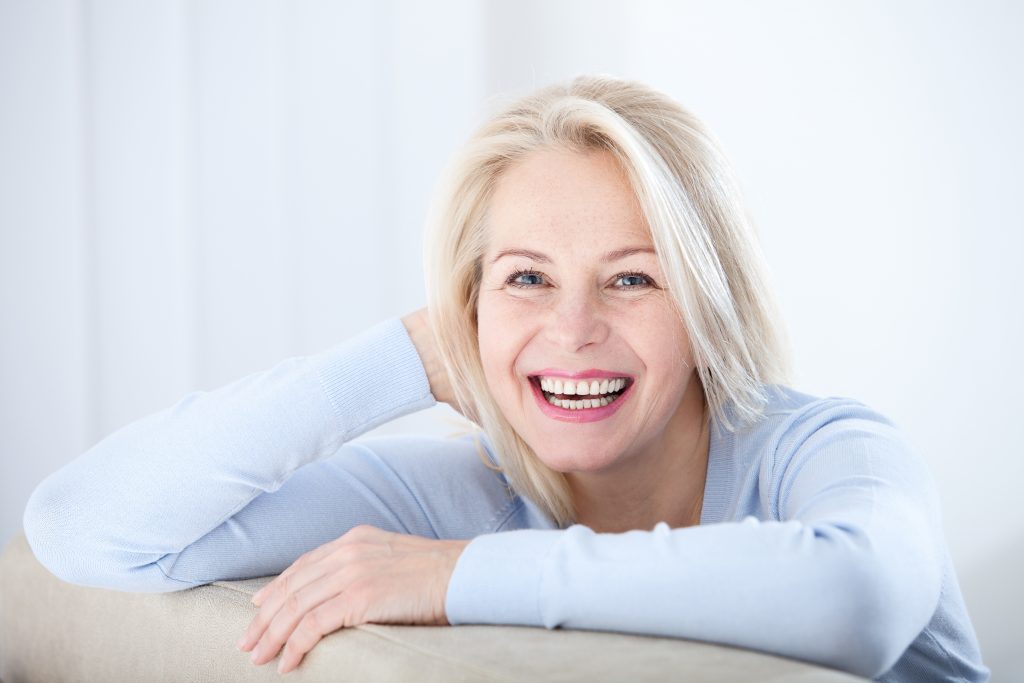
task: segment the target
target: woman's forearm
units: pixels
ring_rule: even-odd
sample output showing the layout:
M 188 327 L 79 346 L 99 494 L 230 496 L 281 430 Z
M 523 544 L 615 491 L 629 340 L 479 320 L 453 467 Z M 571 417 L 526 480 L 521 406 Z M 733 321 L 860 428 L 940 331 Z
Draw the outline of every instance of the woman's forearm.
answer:
M 345 442 L 389 420 L 434 405 L 424 370 L 400 321 L 390 320 L 320 354 L 286 359 L 267 371 L 255 373 L 216 390 L 191 393 L 169 408 L 136 421 L 116 431 L 43 481 L 32 494 L 25 513 L 25 533 L 38 559 L 54 574 L 72 583 L 138 591 L 163 591 L 187 588 L 171 578 L 177 556 L 263 494 L 278 490 L 298 469 L 336 452 Z M 231 541 L 217 552 L 231 552 Z

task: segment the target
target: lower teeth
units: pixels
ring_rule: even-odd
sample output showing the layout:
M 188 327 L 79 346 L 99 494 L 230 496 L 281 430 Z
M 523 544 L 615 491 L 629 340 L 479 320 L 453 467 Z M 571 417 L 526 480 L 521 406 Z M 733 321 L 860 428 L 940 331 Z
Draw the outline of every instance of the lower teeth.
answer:
M 574 410 L 589 409 L 606 406 L 618 398 L 620 394 L 610 394 L 592 399 L 581 399 L 577 400 L 571 399 L 558 399 L 552 394 L 545 392 L 544 394 L 549 403 L 560 408 Z

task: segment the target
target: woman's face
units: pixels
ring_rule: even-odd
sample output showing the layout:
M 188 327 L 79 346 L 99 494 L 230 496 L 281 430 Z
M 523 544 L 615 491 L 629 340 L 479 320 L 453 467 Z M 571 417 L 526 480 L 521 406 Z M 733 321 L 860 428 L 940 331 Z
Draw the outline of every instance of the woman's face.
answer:
M 504 415 L 545 464 L 560 472 L 613 470 L 666 446 L 666 435 L 694 373 L 687 335 L 671 299 L 643 218 L 627 180 L 610 153 L 603 151 L 582 153 L 546 150 L 532 153 L 508 169 L 500 179 L 488 211 L 488 246 L 483 258 L 478 310 L 479 342 L 482 363 L 491 392 Z

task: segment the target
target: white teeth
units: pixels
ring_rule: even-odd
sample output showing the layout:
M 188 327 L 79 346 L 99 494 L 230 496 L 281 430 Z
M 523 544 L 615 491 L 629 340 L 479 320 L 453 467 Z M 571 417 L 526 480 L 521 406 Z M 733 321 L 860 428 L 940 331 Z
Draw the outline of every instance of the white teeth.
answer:
M 618 396 L 602 396 L 602 394 L 611 394 L 621 391 L 628 381 L 624 378 L 593 380 L 565 380 L 546 377 L 539 377 L 539 384 L 550 404 L 563 409 L 572 410 L 591 409 L 605 406 L 616 400 Z M 594 396 L 593 398 L 573 399 L 566 398 L 560 399 L 556 395 Z
M 540 377 L 539 382 L 542 391 L 561 395 L 596 396 L 621 391 L 626 385 L 626 378 L 594 380 L 564 380 L 552 378 Z
M 573 399 L 559 399 L 552 395 L 547 397 L 548 402 L 553 405 L 564 409 L 577 410 L 603 407 L 613 402 L 614 398 L 608 397 L 603 397 L 591 399 L 571 400 Z

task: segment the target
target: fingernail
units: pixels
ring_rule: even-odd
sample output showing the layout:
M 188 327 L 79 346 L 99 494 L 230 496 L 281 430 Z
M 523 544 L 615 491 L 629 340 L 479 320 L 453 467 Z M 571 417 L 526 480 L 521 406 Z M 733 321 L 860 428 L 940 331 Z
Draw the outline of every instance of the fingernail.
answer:
M 260 652 L 260 648 L 258 647 L 253 650 L 253 651 L 250 658 L 252 662 L 256 662 L 259 656 Z
M 238 649 L 243 649 L 247 639 L 245 635 L 244 635 L 237 641 L 236 645 Z

